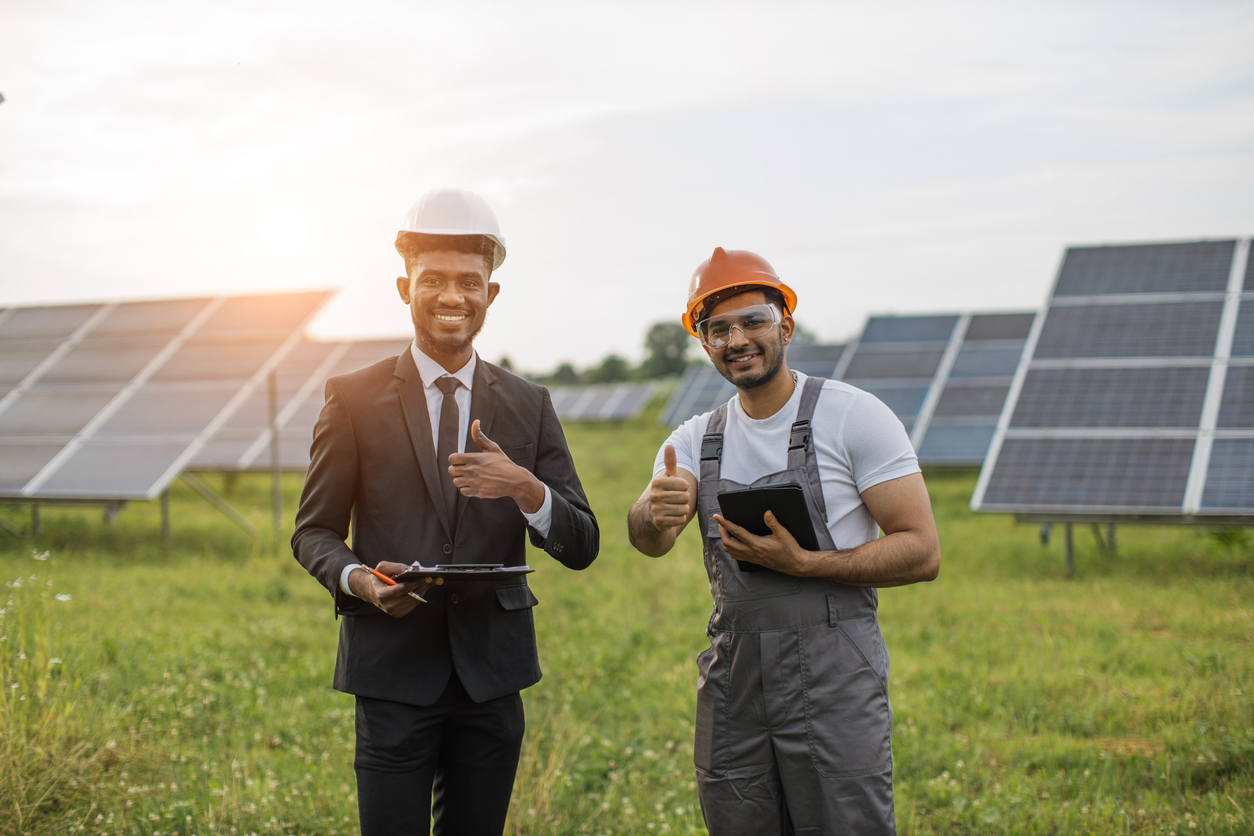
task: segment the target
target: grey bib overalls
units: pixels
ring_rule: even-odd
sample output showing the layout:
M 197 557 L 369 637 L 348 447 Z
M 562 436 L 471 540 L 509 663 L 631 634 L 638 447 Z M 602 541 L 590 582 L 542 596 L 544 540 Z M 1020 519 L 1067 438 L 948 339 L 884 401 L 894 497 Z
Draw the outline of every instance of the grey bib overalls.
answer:
M 768 571 L 745 572 L 724 552 L 712 514 L 719 511 L 717 492 L 746 486 L 720 477 L 723 430 L 726 424 L 727 403 L 713 411 L 702 443 L 697 510 L 714 607 L 707 631 L 711 644 L 698 658 L 699 669 L 695 747 L 698 794 L 710 836 L 786 834 L 895 834 L 892 788 L 891 715 L 887 692 L 888 656 L 876 619 L 877 591 Z M 787 469 L 758 478 L 753 485 L 794 481 L 802 485 L 821 550 L 835 550 L 826 522 L 826 510 L 809 426 L 824 379 L 807 378 L 789 442 Z

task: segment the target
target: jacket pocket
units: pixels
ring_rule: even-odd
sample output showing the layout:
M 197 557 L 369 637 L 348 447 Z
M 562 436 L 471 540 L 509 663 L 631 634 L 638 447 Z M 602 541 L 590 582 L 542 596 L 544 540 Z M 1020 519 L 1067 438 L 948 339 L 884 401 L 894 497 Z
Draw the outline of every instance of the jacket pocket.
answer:
M 502 452 L 515 464 L 528 470 L 532 470 L 535 462 L 535 449 L 533 443 L 525 443 L 527 444 L 518 445 L 507 448 L 502 448 Z
M 514 585 L 504 585 L 496 587 L 496 593 L 498 601 L 504 609 L 513 611 L 532 608 L 539 603 L 527 584 L 516 584 Z

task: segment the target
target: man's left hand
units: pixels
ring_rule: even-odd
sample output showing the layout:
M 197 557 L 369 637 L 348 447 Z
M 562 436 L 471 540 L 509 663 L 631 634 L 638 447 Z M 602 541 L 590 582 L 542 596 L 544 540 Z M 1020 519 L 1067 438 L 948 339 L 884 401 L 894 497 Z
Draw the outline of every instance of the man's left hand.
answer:
M 536 513 L 544 502 L 544 487 L 533 474 L 512 462 L 499 446 L 482 432 L 477 418 L 470 427 L 470 436 L 483 453 L 454 453 L 448 457 L 448 471 L 454 478 L 454 484 L 463 496 L 488 499 L 512 497 L 524 513 Z
M 801 548 L 793 536 L 779 522 L 771 511 L 767 511 L 763 517 L 772 534 L 764 536 L 758 536 L 716 514 L 712 516 L 719 525 L 719 532 L 724 550 L 734 559 L 757 564 L 761 566 L 795 576 L 805 576 L 811 553 Z

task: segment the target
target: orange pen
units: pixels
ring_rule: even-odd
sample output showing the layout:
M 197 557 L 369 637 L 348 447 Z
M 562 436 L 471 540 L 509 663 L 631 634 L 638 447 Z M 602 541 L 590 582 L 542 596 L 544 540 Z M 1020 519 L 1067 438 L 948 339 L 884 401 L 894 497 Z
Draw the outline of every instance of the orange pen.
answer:
M 369 566 L 362 566 L 365 568 L 378 578 L 386 583 L 390 585 L 398 585 L 397 581 Z
M 369 566 L 362 565 L 365 568 L 379 579 L 390 585 L 398 585 L 397 581 Z M 411 590 L 408 595 L 420 602 L 427 603 L 426 599 Z

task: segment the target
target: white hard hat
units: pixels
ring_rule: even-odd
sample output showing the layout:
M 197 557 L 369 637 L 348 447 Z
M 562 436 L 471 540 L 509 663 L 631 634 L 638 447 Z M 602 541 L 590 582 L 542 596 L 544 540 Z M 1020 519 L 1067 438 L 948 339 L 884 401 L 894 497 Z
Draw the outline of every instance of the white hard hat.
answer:
M 476 193 L 464 189 L 450 188 L 438 188 L 427 192 L 410 208 L 403 221 L 398 234 L 409 232 L 433 235 L 479 235 L 491 239 L 495 245 L 493 271 L 500 266 L 506 256 L 506 246 L 501 234 L 496 216 L 486 201 Z

